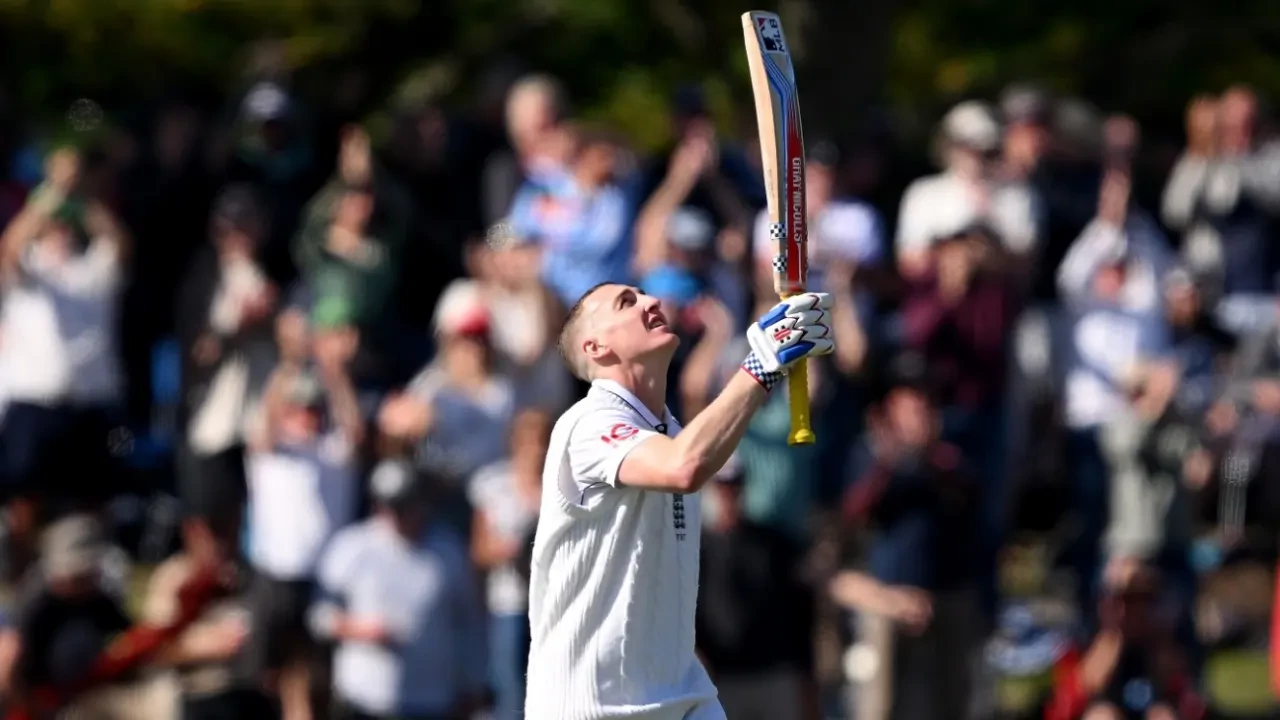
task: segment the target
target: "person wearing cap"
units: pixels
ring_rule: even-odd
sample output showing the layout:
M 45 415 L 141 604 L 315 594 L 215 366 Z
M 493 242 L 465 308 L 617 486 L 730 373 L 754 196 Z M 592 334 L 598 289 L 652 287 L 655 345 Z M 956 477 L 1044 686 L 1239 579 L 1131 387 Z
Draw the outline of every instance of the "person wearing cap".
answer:
M 249 650 L 250 663 L 272 680 L 288 718 L 310 713 L 322 686 L 312 682 L 324 657 L 306 629 L 304 620 L 320 555 L 335 532 L 355 518 L 358 500 L 357 451 L 364 436 L 363 419 L 347 369 L 356 349 L 356 339 L 351 332 L 317 330 L 313 336 L 302 334 L 308 353 L 297 365 L 294 358 L 285 357 L 267 382 L 260 421 L 252 432 L 246 466 L 249 488 L 247 513 L 249 537 L 248 558 L 257 575 L 250 591 L 253 625 Z
M 334 689 L 346 720 L 449 720 L 469 717 L 483 705 L 487 678 L 484 606 L 465 546 L 453 531 L 438 525 L 430 514 L 424 488 L 411 464 L 402 460 L 386 460 L 376 467 L 369 481 L 375 509 L 371 518 L 341 530 L 325 551 L 319 565 L 318 596 L 308 611 L 308 625 L 317 636 L 336 643 L 333 665 Z
M 748 213 L 740 194 L 725 176 L 713 124 L 703 119 L 694 120 L 668 158 L 660 181 L 649 195 L 635 223 L 636 251 L 632 263 L 633 272 L 640 278 L 664 268 L 673 268 L 692 277 L 728 305 L 736 317 L 746 313 L 750 288 L 741 281 L 738 267 L 747 248 L 748 237 L 745 223 Z
M 389 396 L 380 409 L 379 426 L 384 436 L 411 446 L 417 468 L 441 480 L 460 493 L 464 481 L 480 468 L 506 456 L 508 441 L 517 410 L 516 387 L 498 368 L 490 336 L 492 320 L 480 282 L 462 278 L 447 287 L 436 307 L 435 328 L 437 351 L 432 361 L 412 379 L 404 391 Z
M 976 218 L 990 228 L 1001 243 L 1013 254 L 1027 257 L 1038 248 L 1042 230 L 1042 200 L 1024 183 L 997 180 L 995 163 L 1002 143 L 1002 128 L 993 109 L 981 101 L 965 101 L 952 108 L 942 120 L 939 143 L 943 172 L 917 179 L 907 188 L 900 205 L 896 247 L 899 268 L 904 276 L 918 277 L 928 272 L 931 258 L 928 249 L 941 238 L 953 234 Z

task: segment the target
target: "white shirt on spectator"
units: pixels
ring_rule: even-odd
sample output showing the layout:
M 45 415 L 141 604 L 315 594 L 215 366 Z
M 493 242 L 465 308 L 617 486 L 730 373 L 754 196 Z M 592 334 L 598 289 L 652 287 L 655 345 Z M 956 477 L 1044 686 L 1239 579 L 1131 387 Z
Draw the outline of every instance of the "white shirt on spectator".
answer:
M 662 418 L 654 417 L 633 394 L 612 381 L 596 380 L 587 395 L 558 420 L 552 432 L 543 477 L 543 495 L 533 552 L 530 591 L 531 646 L 525 716 L 563 720 L 725 718 L 709 676 L 694 653 L 694 623 L 698 581 L 701 522 L 701 498 L 620 486 L 619 470 L 628 453 L 663 427 L 669 436 L 681 429 L 667 410 Z
M 1022 254 L 1035 251 L 1039 242 L 1041 210 L 1039 198 L 1028 186 L 1018 183 L 990 183 L 988 205 L 985 214 L 979 204 L 979 200 L 966 181 L 953 173 L 945 172 L 916 179 L 907 188 L 901 200 L 896 245 L 898 255 L 928 250 L 938 240 L 962 231 L 976 222 L 984 220 L 999 236 L 1005 247 L 1012 252 Z
M 417 543 L 402 536 L 381 516 L 341 529 L 325 552 L 317 574 L 323 599 L 312 609 L 311 620 L 318 634 L 323 634 L 325 612 L 336 608 L 357 618 L 376 619 L 386 624 L 394 642 L 388 644 L 344 641 L 337 646 L 333 667 L 336 694 L 362 712 L 380 716 L 449 716 L 465 694 L 480 694 L 486 683 L 486 641 L 483 611 L 465 548 L 451 532 L 429 529 Z
M 468 477 L 482 466 L 506 456 L 511 428 L 517 409 L 516 391 L 509 379 L 501 375 L 494 375 L 479 391 L 465 392 L 449 385 L 446 373 L 434 366 L 430 366 L 411 381 L 407 392 L 434 407 L 434 421 L 428 435 L 418 447 L 416 461 L 419 467 L 462 478 Z
M 524 543 L 530 531 L 534 529 L 538 517 L 536 509 L 529 507 L 520 494 L 510 460 L 503 460 L 483 467 L 471 479 L 468 486 L 468 497 L 473 507 L 484 513 L 490 531 L 506 542 Z M 528 589 L 526 580 L 511 562 L 492 568 L 487 574 L 487 599 L 489 611 L 496 615 L 523 615 L 528 609 Z
M 1165 353 L 1168 348 L 1168 327 L 1162 311 L 1161 281 L 1171 257 L 1157 228 L 1147 217 L 1133 212 L 1122 229 L 1097 220 L 1088 225 L 1066 254 L 1058 270 L 1058 285 L 1070 316 L 1069 359 L 1064 387 L 1065 419 L 1068 428 L 1084 429 L 1103 425 L 1128 404 L 1124 387 L 1140 363 Z M 1104 302 L 1094 299 L 1093 281 L 1100 268 L 1123 259 L 1127 265 L 1126 279 L 1115 302 Z
M 248 515 L 251 534 L 250 558 L 254 567 L 277 580 L 310 579 L 326 544 L 336 531 L 355 519 L 358 483 L 352 446 L 338 431 L 321 436 L 311 447 L 277 449 L 271 452 L 251 454 L 246 460 L 249 489 Z
M 102 404 L 118 401 L 121 385 L 117 337 L 117 309 L 122 277 L 117 243 L 106 239 L 95 239 L 84 252 L 59 260 L 53 257 L 47 246 L 37 242 L 27 249 L 20 266 L 20 279 L 7 290 L 2 310 L 6 336 L 0 351 L 4 365 L 11 369 L 8 387 L 10 400 L 46 405 L 68 402 L 80 404 Z

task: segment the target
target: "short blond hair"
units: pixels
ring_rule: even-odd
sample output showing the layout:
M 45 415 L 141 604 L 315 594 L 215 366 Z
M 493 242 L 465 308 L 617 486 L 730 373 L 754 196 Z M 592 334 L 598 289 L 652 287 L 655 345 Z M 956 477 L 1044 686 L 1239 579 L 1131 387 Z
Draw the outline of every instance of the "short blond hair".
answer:
M 557 346 L 560 354 L 573 375 L 582 381 L 590 381 L 590 366 L 578 345 L 580 338 L 581 323 L 586 300 L 601 288 L 615 283 L 607 281 L 597 284 L 585 292 L 573 305 L 569 310 L 558 337 Z

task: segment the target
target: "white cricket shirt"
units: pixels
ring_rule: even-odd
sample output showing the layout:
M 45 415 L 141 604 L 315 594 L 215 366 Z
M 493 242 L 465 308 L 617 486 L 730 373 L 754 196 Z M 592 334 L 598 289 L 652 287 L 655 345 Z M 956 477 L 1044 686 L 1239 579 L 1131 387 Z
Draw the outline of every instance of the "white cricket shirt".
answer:
M 694 652 L 701 521 L 700 497 L 621 487 L 617 478 L 624 457 L 645 439 L 663 430 L 671 436 L 681 428 L 667 410 L 662 418 L 654 417 L 634 395 L 614 382 L 596 380 L 587 395 L 558 420 L 552 432 L 544 472 L 540 517 L 533 548 L 529 608 L 532 639 L 528 671 L 526 717 L 530 720 L 562 720 L 723 718 L 714 686 Z

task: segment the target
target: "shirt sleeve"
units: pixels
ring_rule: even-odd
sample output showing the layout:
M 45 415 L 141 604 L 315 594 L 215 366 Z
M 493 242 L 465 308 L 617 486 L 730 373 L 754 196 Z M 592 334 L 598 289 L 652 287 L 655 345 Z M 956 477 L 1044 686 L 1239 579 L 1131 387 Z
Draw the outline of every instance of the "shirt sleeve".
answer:
M 933 241 L 929 220 L 932 213 L 938 210 L 929 207 L 929 186 L 921 178 L 907 187 L 900 204 L 896 248 L 898 255 L 927 250 Z
M 589 503 L 590 490 L 618 487 L 620 467 L 628 454 L 644 440 L 658 434 L 654 430 L 642 427 L 643 422 L 620 408 L 607 407 L 594 410 L 581 418 L 570 434 L 568 455 L 576 487 L 569 489 L 577 494 L 569 499 L 586 507 Z
M 307 614 L 307 622 L 310 630 L 319 637 L 330 638 L 334 636 L 334 620 L 346 605 L 345 597 L 352 572 L 358 563 L 360 554 L 358 537 L 353 528 L 346 528 L 337 534 L 322 554 L 317 571 L 317 580 L 312 604 Z

